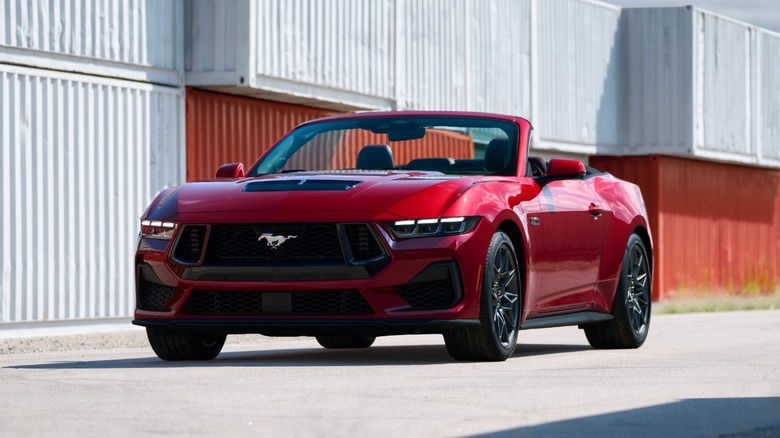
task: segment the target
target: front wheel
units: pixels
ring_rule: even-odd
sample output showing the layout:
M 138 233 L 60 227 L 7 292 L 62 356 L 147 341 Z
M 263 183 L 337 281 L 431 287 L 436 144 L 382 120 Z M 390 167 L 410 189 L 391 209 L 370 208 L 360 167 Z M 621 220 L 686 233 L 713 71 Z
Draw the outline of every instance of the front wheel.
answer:
M 518 335 L 521 305 L 521 286 L 519 266 L 513 245 L 508 235 L 501 231 L 496 231 L 488 248 L 484 271 L 480 305 L 480 325 L 473 327 L 458 327 L 443 336 L 447 349 L 453 359 L 467 361 L 503 361 L 512 355 L 515 349 Z
M 613 313 L 614 319 L 607 325 L 584 326 L 586 336 L 591 346 L 598 349 L 615 349 L 638 348 L 644 343 L 648 334 L 651 310 L 651 271 L 646 249 L 642 240 L 634 233 L 629 239 L 623 261 L 623 267 L 620 275 Z
M 147 326 L 146 331 L 149 342 L 156 355 L 161 359 L 169 361 L 206 360 L 214 359 L 220 352 L 226 339 L 226 335 L 222 334 L 201 333 L 188 331 L 166 330 Z

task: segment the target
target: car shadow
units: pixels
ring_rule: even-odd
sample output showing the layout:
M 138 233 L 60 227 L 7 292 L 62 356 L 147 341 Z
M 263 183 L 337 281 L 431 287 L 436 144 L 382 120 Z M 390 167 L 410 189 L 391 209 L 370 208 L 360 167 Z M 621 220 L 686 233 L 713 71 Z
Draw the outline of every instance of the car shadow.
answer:
M 743 398 L 715 398 L 685 399 L 669 403 L 591 416 L 510 429 L 475 435 L 472 437 L 538 437 L 561 436 L 592 437 L 641 435 L 650 437 L 703 436 L 726 438 L 767 438 L 780 436 L 780 397 L 747 397 Z
M 67 361 L 7 366 L 13 369 L 132 369 L 155 368 L 234 367 L 296 367 L 343 366 L 433 365 L 459 362 L 453 360 L 447 352 L 446 347 L 441 345 L 386 346 L 375 346 L 367 349 L 349 350 L 329 350 L 321 348 L 311 348 L 272 350 L 230 351 L 221 353 L 216 359 L 209 361 L 193 361 L 171 362 L 161 360 L 154 356 L 137 358 L 76 361 Z M 581 345 L 559 345 L 523 344 L 518 346 L 511 360 L 534 356 L 567 353 L 590 349 L 590 347 Z

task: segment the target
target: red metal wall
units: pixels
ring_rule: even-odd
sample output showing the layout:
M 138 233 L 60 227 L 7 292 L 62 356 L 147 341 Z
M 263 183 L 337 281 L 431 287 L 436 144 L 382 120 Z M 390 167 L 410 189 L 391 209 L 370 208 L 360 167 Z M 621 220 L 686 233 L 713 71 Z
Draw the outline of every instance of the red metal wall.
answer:
M 337 112 L 303 106 L 187 88 L 187 114 L 186 118 L 187 150 L 187 181 L 212 178 L 219 165 L 239 161 L 249 166 L 283 135 L 302 122 L 315 118 L 338 114 Z M 292 167 L 309 168 L 325 167 L 340 168 L 354 168 L 357 154 L 360 148 L 367 144 L 388 143 L 386 137 L 367 133 L 334 140 L 340 144 L 336 149 L 325 141 L 322 148 L 314 148 L 301 156 L 299 163 L 291 163 Z M 415 148 L 415 157 L 449 157 L 457 159 L 473 158 L 474 148 L 470 137 L 459 133 L 444 131 L 434 132 L 429 130 L 425 138 L 414 142 Z M 406 163 L 412 158 L 402 142 L 396 142 L 391 145 L 396 163 Z
M 780 273 L 780 171 L 675 157 L 653 155 L 637 157 L 596 156 L 590 158 L 590 165 L 613 174 L 618 177 L 638 184 L 642 190 L 648 210 L 654 239 L 656 262 L 654 287 L 657 299 L 673 294 L 677 291 L 714 291 L 723 290 L 736 293 L 773 289 Z
M 283 135 L 299 124 L 310 119 L 338 114 L 334 111 L 213 92 L 188 87 L 186 91 L 186 111 L 187 181 L 213 178 L 218 166 L 225 163 L 242 162 L 247 166 L 253 164 L 257 158 Z

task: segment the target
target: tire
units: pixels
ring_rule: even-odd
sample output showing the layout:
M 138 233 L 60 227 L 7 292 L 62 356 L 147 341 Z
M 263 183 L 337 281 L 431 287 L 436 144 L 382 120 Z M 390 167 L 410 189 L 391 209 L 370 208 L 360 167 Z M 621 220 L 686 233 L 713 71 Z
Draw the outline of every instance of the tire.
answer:
M 321 346 L 328 349 L 361 349 L 370 347 L 374 342 L 376 338 L 374 337 L 358 336 L 319 336 L 315 338 Z
M 464 361 L 504 361 L 512 355 L 516 347 L 520 318 L 522 292 L 519 265 L 513 245 L 508 235 L 498 230 L 492 237 L 487 253 L 480 301 L 479 326 L 457 327 L 443 336 L 449 353 L 454 359 Z
M 651 295 L 651 288 L 652 282 L 649 261 L 645 247 L 641 239 L 634 233 L 629 239 L 625 253 L 613 310 L 614 319 L 609 323 L 584 327 L 586 336 L 591 346 L 597 349 L 618 349 L 639 348 L 644 342 L 648 334 L 652 304 Z
M 146 331 L 149 342 L 156 355 L 161 359 L 169 361 L 181 361 L 210 360 L 215 358 L 220 352 L 226 339 L 226 335 L 222 334 L 203 333 L 184 331 L 167 330 L 150 327 L 146 327 Z

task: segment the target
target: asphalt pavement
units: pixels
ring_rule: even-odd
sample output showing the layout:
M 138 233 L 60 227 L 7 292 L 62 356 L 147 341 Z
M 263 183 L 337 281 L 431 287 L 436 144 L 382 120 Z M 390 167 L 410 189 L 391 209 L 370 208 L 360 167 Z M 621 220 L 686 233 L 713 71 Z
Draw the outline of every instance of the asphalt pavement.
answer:
M 246 343 L 230 343 L 215 361 L 196 363 L 171 363 L 158 360 L 148 347 L 13 354 L 0 354 L 0 436 L 297 436 L 404 436 L 695 436 L 780 437 L 780 310 L 702 314 L 660 315 L 653 317 L 647 343 L 637 350 L 596 351 L 589 347 L 582 332 L 575 327 L 522 331 L 515 356 L 502 363 L 466 363 L 451 361 L 440 336 L 409 336 L 381 338 L 367 351 L 322 350 L 313 339 L 249 337 Z

